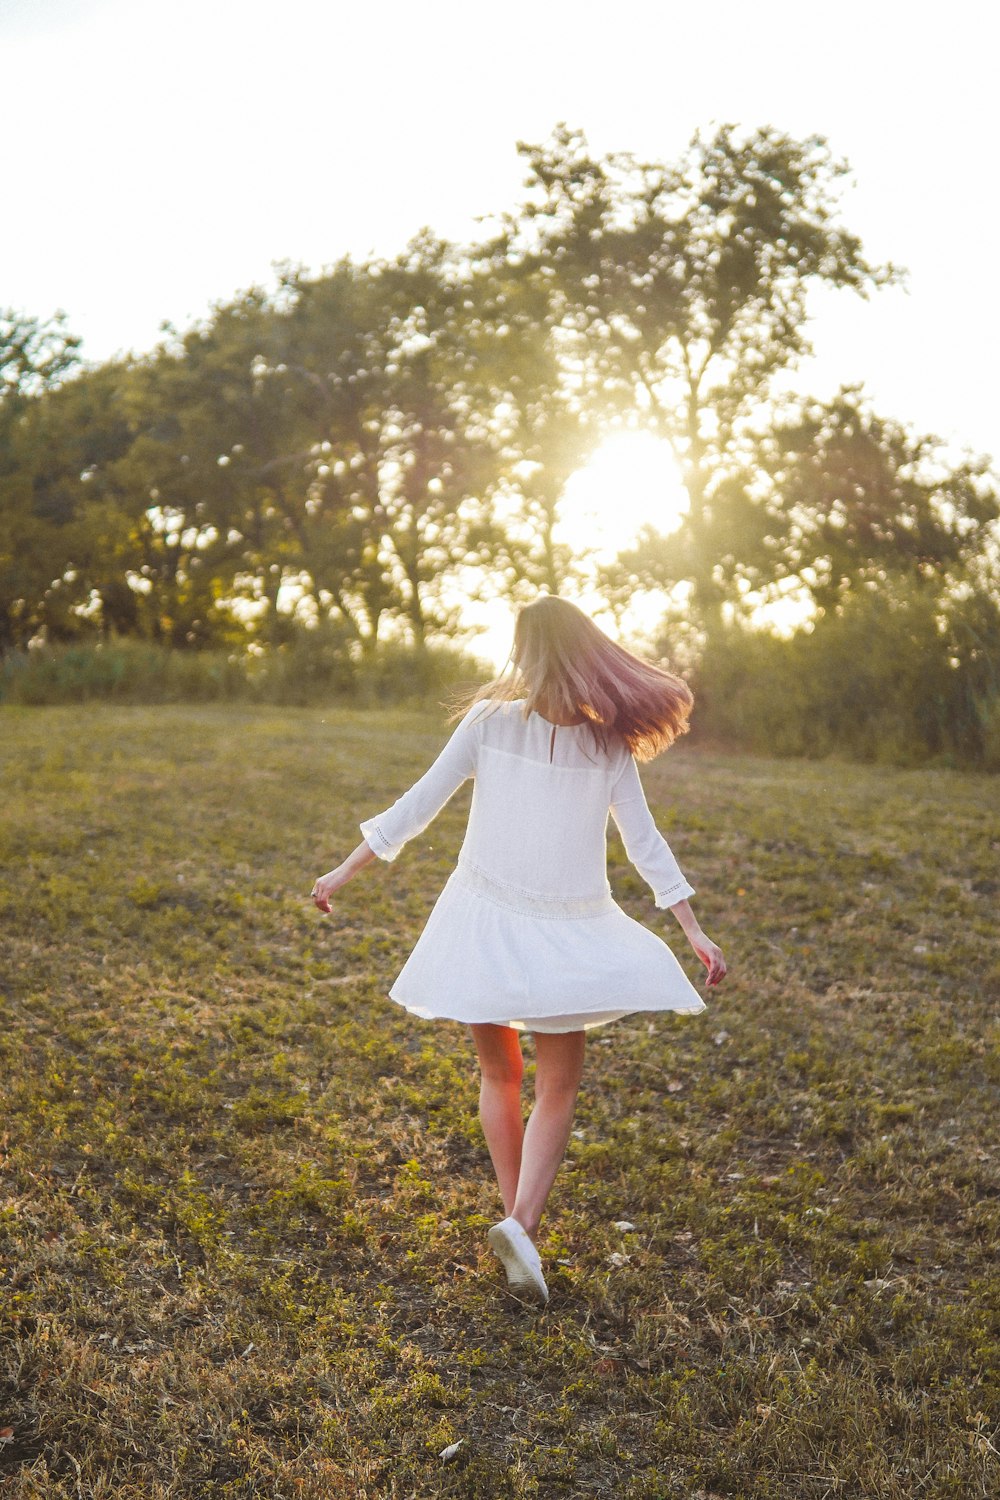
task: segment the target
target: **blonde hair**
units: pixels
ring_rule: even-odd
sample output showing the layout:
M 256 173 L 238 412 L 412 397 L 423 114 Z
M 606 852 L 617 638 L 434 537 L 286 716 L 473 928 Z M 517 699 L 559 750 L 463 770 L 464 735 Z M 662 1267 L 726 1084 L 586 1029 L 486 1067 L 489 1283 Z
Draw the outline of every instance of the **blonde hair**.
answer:
M 517 612 L 512 649 L 501 674 L 466 697 L 450 712 L 449 723 L 465 714 L 476 702 L 490 699 L 498 704 L 524 698 L 523 718 L 544 708 L 558 719 L 582 718 L 589 722 L 598 746 L 606 753 L 610 734 L 621 736 L 638 761 L 650 761 L 686 732 L 694 697 L 683 678 L 645 661 L 611 640 L 579 607 L 559 596 L 544 594 Z

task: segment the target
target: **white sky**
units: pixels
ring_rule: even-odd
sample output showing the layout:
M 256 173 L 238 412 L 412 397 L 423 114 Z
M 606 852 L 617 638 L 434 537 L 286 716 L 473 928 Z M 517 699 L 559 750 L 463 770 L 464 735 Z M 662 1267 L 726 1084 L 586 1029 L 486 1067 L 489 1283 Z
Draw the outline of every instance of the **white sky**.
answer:
M 844 196 L 844 218 L 873 256 L 908 266 L 910 287 L 865 303 L 846 295 L 817 299 L 812 333 L 819 356 L 802 383 L 821 396 L 843 379 L 862 379 L 881 410 L 967 448 L 1000 456 L 997 360 L 1000 309 L 991 268 L 997 257 L 995 43 L 987 6 L 965 0 L 919 12 L 911 4 L 845 0 L 833 10 L 801 2 L 680 6 L 665 0 L 530 0 L 487 8 L 455 0 L 428 3 L 240 0 L 0 0 L 0 65 L 5 88 L 4 222 L 0 235 L 0 302 L 43 317 L 62 307 L 90 359 L 153 346 L 164 318 L 183 326 L 251 282 L 270 283 L 272 262 L 287 259 L 317 270 L 345 253 L 394 252 L 423 224 L 457 239 L 475 236 L 474 218 L 515 204 L 524 174 L 515 141 L 543 141 L 560 119 L 585 131 L 593 148 L 670 159 L 698 128 L 725 121 L 827 135 L 835 152 L 850 159 L 856 183 Z

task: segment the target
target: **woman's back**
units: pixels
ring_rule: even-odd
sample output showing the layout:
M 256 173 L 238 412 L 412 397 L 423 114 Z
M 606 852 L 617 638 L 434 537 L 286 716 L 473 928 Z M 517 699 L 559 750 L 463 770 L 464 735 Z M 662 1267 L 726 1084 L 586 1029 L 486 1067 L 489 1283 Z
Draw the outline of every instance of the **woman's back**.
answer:
M 385 813 L 360 825 L 365 837 L 384 859 L 394 859 L 405 842 L 424 829 L 464 780 L 474 777 L 475 785 L 468 826 L 458 861 L 463 875 L 477 882 L 481 894 L 503 899 L 538 910 L 584 915 L 607 908 L 611 893 L 606 871 L 606 832 L 609 809 L 621 833 L 629 858 L 653 889 L 657 906 L 666 907 L 694 893 L 649 814 L 634 759 L 621 737 L 611 736 L 604 751 L 589 724 L 556 726 L 535 712 L 524 717 L 524 700 L 474 703 L 429 771 Z
M 607 754 L 601 750 L 589 725 L 557 726 L 533 712 L 525 720 L 523 700 L 488 706 L 471 727 L 476 739 L 475 786 L 467 831 L 459 864 L 474 867 L 496 880 L 535 894 L 571 901 L 606 897 L 609 889 L 606 871 L 606 828 L 613 787 L 630 756 L 623 742 L 612 740 Z

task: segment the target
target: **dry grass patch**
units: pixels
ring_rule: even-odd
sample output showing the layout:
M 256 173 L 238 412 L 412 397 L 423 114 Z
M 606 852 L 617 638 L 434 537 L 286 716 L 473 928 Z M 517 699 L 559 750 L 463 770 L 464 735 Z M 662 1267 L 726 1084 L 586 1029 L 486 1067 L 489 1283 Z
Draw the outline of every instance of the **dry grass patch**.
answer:
M 104 707 L 4 711 L 3 1062 L 0 1493 L 22 1497 L 497 1497 L 971 1500 L 999 1492 L 998 1051 L 996 783 L 979 776 L 723 756 L 682 746 L 643 772 L 652 807 L 695 885 L 703 924 L 725 947 L 732 974 L 699 1019 L 637 1017 L 592 1035 L 577 1127 L 543 1234 L 553 1300 L 540 1314 L 512 1302 L 483 1237 L 500 1208 L 476 1114 L 478 1077 L 466 1030 L 412 1020 L 384 997 L 458 851 L 468 789 L 393 868 L 373 867 L 343 892 L 333 919 L 320 919 L 307 899 L 312 879 L 357 842 L 357 819 L 381 809 L 422 771 L 446 736 L 440 716 L 305 710 Z M 613 842 L 612 884 L 627 909 L 682 943 Z

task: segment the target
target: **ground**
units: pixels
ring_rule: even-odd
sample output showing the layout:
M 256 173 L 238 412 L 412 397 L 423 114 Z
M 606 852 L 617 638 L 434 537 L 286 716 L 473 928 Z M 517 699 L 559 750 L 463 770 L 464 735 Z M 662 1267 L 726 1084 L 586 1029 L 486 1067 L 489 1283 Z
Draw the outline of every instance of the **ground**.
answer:
M 380 811 L 427 766 L 447 734 L 442 712 L 100 707 L 3 710 L 2 1063 L 0 1494 L 18 1499 L 164 1500 L 168 1497 L 612 1497 L 616 1500 L 972 1499 L 1000 1493 L 997 1085 L 1000 1080 L 997 781 L 973 775 L 754 758 L 680 745 L 642 771 L 651 807 L 697 892 L 693 905 L 731 968 L 700 1017 L 639 1015 L 591 1034 L 576 1130 L 539 1239 L 552 1296 L 544 1312 L 516 1303 L 484 1238 L 502 1211 L 477 1119 L 478 1074 L 466 1029 L 412 1019 L 385 996 L 456 856 L 469 788 L 394 863 L 369 866 L 322 917 L 307 898 L 313 881 L 358 842 L 357 820 Z M 611 838 L 608 869 L 620 904 L 667 938 L 699 987 L 701 965 Z

